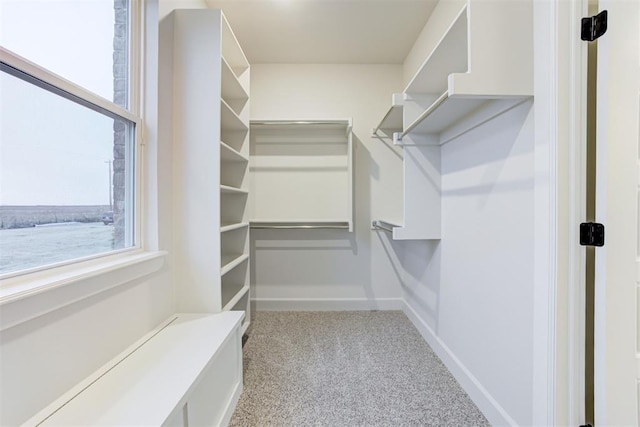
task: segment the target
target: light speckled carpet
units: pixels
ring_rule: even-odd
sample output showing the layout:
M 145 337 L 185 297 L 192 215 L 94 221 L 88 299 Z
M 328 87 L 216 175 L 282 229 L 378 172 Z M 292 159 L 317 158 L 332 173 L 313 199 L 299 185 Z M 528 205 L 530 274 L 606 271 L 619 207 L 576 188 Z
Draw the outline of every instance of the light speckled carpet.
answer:
M 244 351 L 244 390 L 229 426 L 332 426 L 489 426 L 487 421 L 403 313 L 396 311 L 360 312 L 257 312 Z

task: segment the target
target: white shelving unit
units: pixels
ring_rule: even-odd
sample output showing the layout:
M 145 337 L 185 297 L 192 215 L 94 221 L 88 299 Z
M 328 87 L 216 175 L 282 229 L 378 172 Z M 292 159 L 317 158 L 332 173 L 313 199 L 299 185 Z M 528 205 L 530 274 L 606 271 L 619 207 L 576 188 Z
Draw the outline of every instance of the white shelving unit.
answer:
M 176 10 L 161 24 L 161 46 L 163 57 L 171 59 L 172 71 L 163 84 L 173 84 L 172 118 L 174 123 L 174 222 L 176 250 L 175 272 L 178 285 L 178 309 L 183 312 L 214 312 L 240 310 L 247 312 L 241 330 L 246 331 L 250 321 L 248 296 L 249 282 L 249 224 L 247 207 L 249 190 L 249 64 L 226 19 L 220 10 Z
M 425 239 L 439 239 L 441 235 L 440 146 L 530 99 L 533 95 L 533 29 L 532 6 L 529 2 L 488 2 L 480 0 L 467 0 L 448 26 L 402 93 L 393 95 L 392 105 L 374 131 L 374 136 L 393 138 L 393 143 L 404 147 L 404 224 L 398 225 L 382 220 L 373 220 L 372 228 L 391 232 L 393 239 L 402 240 Z
M 251 120 L 250 186 L 251 190 L 251 224 L 252 228 L 295 229 L 312 229 L 321 228 L 353 230 L 353 165 L 351 119 L 338 120 L 301 120 L 289 121 Z

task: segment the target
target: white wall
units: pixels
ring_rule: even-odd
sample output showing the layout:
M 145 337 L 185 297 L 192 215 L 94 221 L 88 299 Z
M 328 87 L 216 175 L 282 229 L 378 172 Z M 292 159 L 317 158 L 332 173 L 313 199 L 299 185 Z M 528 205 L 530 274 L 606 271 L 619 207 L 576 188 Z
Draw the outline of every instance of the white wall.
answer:
M 199 9 L 208 8 L 204 0 L 159 0 L 159 20 L 161 20 L 172 11 L 175 9 Z
M 371 218 L 381 217 L 392 219 L 402 217 L 402 197 L 398 190 L 402 184 L 402 166 L 400 153 L 386 142 L 371 138 L 371 131 L 378 123 L 391 104 L 391 93 L 401 90 L 401 65 L 310 65 L 254 64 L 251 69 L 251 119 L 313 119 L 352 118 L 354 131 L 355 185 L 355 232 L 320 230 L 252 230 L 252 260 L 253 298 L 258 300 L 258 309 L 275 308 L 363 308 L 397 306 L 397 298 L 401 297 L 399 259 L 392 249 L 370 229 Z
M 457 366 L 448 365 L 454 374 L 467 370 L 463 385 L 472 379 L 479 384 L 466 389 L 491 421 L 502 425 L 505 420 L 520 425 L 531 425 L 532 413 L 534 233 L 534 181 L 533 124 L 532 103 L 525 103 L 442 147 L 442 238 L 440 242 L 412 242 L 405 245 L 404 268 L 404 298 L 431 336 L 430 338 L 451 355 L 439 354 L 444 360 L 455 358 Z
M 533 101 L 510 110 L 441 147 L 442 199 L 442 239 L 438 241 L 417 241 L 402 243 L 403 285 L 406 312 L 474 401 L 493 424 L 531 425 L 533 421 L 533 360 L 535 235 L 534 230 L 534 161 Z M 407 84 L 424 61 L 446 27 L 465 2 L 448 1 L 439 3 L 404 62 L 402 83 Z
M 157 325 L 175 311 L 173 281 L 169 262 L 162 270 L 152 276 L 122 285 L 0 332 L 0 424 L 4 426 L 20 424 L 89 374 L 104 364 Z M 157 89 L 155 71 L 157 67 L 157 49 L 155 41 L 157 30 L 157 6 L 155 1 L 146 1 L 150 48 L 147 53 L 147 69 L 151 74 L 146 82 L 151 86 L 146 88 L 148 163 L 147 173 L 149 186 L 145 195 L 149 208 L 147 212 L 147 224 L 153 229 L 158 225 L 158 233 L 146 233 L 150 249 L 168 249 L 170 244 L 171 222 L 169 193 L 170 181 L 157 170 L 164 170 L 169 159 L 161 153 L 171 152 L 166 139 L 157 143 Z

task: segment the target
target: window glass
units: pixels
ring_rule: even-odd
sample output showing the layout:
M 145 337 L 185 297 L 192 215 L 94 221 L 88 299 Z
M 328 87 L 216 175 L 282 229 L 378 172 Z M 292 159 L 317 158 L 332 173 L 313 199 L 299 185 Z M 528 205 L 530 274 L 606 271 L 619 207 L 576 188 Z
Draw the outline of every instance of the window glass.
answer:
M 124 0 L 0 0 L 0 45 L 38 65 L 127 109 L 128 73 L 128 1 Z
M 6 273 L 99 254 L 134 245 L 133 199 L 134 195 L 133 167 L 134 163 L 134 124 L 111 113 L 99 112 L 52 92 L 42 83 L 38 86 L 6 72 L 6 68 L 0 74 L 0 197 L 0 274 Z

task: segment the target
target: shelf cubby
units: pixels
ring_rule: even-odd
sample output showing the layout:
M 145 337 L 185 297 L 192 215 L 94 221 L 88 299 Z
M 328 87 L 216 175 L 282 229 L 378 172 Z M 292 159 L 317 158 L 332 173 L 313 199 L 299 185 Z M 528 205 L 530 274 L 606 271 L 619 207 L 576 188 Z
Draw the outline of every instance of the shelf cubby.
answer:
M 242 189 L 247 173 L 247 162 L 226 161 L 222 160 L 220 167 L 220 179 L 221 185 L 232 188 Z
M 220 195 L 220 223 L 226 225 L 235 224 L 245 222 L 247 222 L 247 202 L 248 194 L 235 192 L 222 192 Z
M 233 72 L 230 66 L 223 56 L 222 61 L 221 94 L 222 98 L 231 108 L 236 114 L 240 115 L 243 109 L 247 103 L 249 98 L 245 89 L 239 80 Z
M 241 163 L 248 163 L 249 159 L 234 148 L 227 144 L 221 141 L 221 161 L 225 162 L 234 163 L 238 162 Z
M 223 98 L 221 100 L 221 127 L 222 131 L 231 131 L 248 132 L 248 126 Z
M 232 310 L 241 299 L 245 297 L 245 296 L 249 291 L 249 286 L 237 284 L 237 286 L 241 286 L 237 289 L 236 289 L 231 285 L 227 288 L 231 294 L 231 295 L 228 301 L 223 307 L 223 311 L 227 311 Z M 225 301 L 224 297 L 225 297 L 224 293 L 225 291 L 223 287 L 223 302 Z

